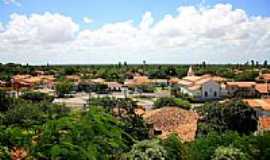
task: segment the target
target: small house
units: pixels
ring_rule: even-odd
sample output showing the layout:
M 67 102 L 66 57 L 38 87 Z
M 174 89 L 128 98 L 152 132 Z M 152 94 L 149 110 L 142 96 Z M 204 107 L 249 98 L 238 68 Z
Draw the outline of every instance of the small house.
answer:
M 247 105 L 253 108 L 256 112 L 258 119 L 258 131 L 270 131 L 270 98 L 265 98 L 267 99 L 247 99 L 243 100 Z
M 227 82 L 226 85 L 226 89 L 229 97 L 247 97 L 245 98 L 251 97 L 255 97 L 257 92 L 256 91 L 256 82 Z

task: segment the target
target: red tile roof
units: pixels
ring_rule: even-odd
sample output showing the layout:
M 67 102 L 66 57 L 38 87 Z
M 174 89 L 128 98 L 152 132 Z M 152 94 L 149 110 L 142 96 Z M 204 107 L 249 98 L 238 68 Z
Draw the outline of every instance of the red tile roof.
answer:
M 266 94 L 270 92 L 270 84 L 262 83 L 260 84 L 256 84 L 256 87 L 255 87 L 258 92 L 262 94 Z
M 270 128 L 270 117 L 268 116 L 263 116 L 259 117 L 260 130 L 261 129 L 265 130 L 265 129 L 269 130 Z
M 237 87 L 242 88 L 252 88 L 256 86 L 256 82 L 227 82 L 226 85 L 229 86 Z
M 170 78 L 169 83 L 176 84 L 180 81 L 180 79 L 175 77 L 171 77 L 173 78 Z
M 255 108 L 259 108 L 266 111 L 270 111 L 270 98 L 266 98 L 268 99 L 245 99 L 244 102 L 251 107 Z
M 259 76 L 259 79 L 264 80 L 270 81 L 270 73 L 265 73 L 267 74 L 261 74 L 263 75 Z
M 154 124 L 154 128 L 155 128 L 162 131 L 162 133 L 160 136 L 161 138 L 165 138 L 171 134 L 176 133 L 182 140 L 187 141 L 193 141 L 196 135 L 197 127 L 198 116 L 196 113 L 192 112 L 176 107 L 162 107 L 164 108 L 147 111 L 146 111 L 143 117 L 146 121 L 146 122 Z

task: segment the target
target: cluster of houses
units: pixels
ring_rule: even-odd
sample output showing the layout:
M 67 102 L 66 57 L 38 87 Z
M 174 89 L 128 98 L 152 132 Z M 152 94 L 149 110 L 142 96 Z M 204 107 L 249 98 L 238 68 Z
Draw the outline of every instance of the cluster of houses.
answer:
M 94 90 L 95 86 L 100 85 L 104 85 L 104 89 L 108 91 L 127 91 L 129 94 L 131 91 L 140 92 L 139 88 L 142 86 L 165 87 L 176 90 L 180 94 L 189 96 L 198 101 L 216 100 L 220 99 L 233 97 L 250 98 L 266 98 L 269 96 L 270 86 L 269 81 L 270 83 L 270 74 L 264 74 L 260 73 L 256 80 L 249 82 L 242 82 L 231 81 L 225 78 L 217 76 L 213 76 L 208 74 L 197 76 L 193 71 L 191 66 L 188 71 L 186 76 L 180 79 L 178 78 L 172 77 L 169 79 L 150 79 L 146 76 L 136 75 L 133 76 L 133 79 L 128 79 L 123 82 L 125 83 L 113 82 L 109 82 L 104 79 L 100 78 L 94 79 L 81 79 L 81 77 L 77 75 L 66 76 L 65 79 L 74 82 L 75 88 L 80 89 L 84 91 L 89 91 Z M 47 75 L 43 72 L 39 71 L 37 75 L 16 75 L 12 77 L 11 81 L 11 85 L 14 90 L 19 90 L 23 88 L 40 89 L 54 89 L 56 82 L 56 78 L 52 75 Z M 7 82 L 0 81 L 0 86 L 5 86 Z
M 209 74 L 199 76 L 195 75 L 191 66 L 188 71 L 187 76 L 181 79 L 175 78 L 170 79 L 169 82 L 182 94 L 190 96 L 199 101 L 203 101 L 216 99 L 231 98 L 237 97 L 246 98 L 251 98 L 268 97 L 270 92 L 270 85 L 268 84 L 268 80 L 270 83 L 270 74 L 262 74 L 261 72 L 256 81 L 248 82 L 244 82 L 240 81 L 238 82 L 234 81 L 230 81 L 222 77 L 207 75 Z
M 267 83 L 270 82 L 270 74 L 264 74 L 260 73 L 256 80 L 249 82 L 242 82 L 231 81 L 227 79 L 222 77 L 209 75 L 208 74 L 197 76 L 193 71 L 191 66 L 188 71 L 186 76 L 180 79 L 178 78 L 172 77 L 169 79 L 150 79 L 146 76 L 136 75 L 133 76 L 133 79 L 126 79 L 123 83 L 115 82 L 109 82 L 101 78 L 93 79 L 81 79 L 81 77 L 77 75 L 66 76 L 65 79 L 74 82 L 74 87 L 76 91 L 94 91 L 97 89 L 96 86 L 101 85 L 101 89 L 108 91 L 117 91 L 125 93 L 144 92 L 140 90 L 140 86 L 165 87 L 176 90 L 179 93 L 193 98 L 193 99 L 198 101 L 217 100 L 227 98 L 232 98 L 236 97 L 245 98 L 265 98 L 269 97 L 270 89 L 270 84 Z M 47 75 L 43 72 L 39 71 L 37 75 L 16 75 L 12 77 L 11 81 L 11 85 L 13 89 L 17 91 L 23 88 L 34 89 L 49 89 L 54 90 L 56 82 L 56 78 L 52 75 Z M 0 80 L 0 86 L 5 86 L 6 82 Z
M 187 76 L 181 79 L 175 78 L 170 79 L 170 83 L 182 94 L 190 96 L 199 101 L 204 101 L 216 99 L 233 98 L 242 98 L 244 103 L 253 108 L 256 112 L 259 119 L 258 124 L 258 131 L 266 131 L 264 130 L 270 131 L 270 83 L 269 85 L 270 79 L 270 74 L 264 74 L 263 75 L 261 71 L 259 75 L 254 81 L 246 82 L 242 82 L 230 81 L 222 77 L 208 75 L 196 76 L 193 71 L 191 66 L 188 71 Z
M 22 88 L 33 88 L 40 89 L 44 88 L 53 89 L 54 85 L 55 79 L 53 75 L 40 75 L 36 76 L 28 75 L 16 75 L 12 77 L 11 82 L 13 88 L 17 90 L 18 90 Z
M 270 129 L 270 74 L 264 74 L 261 72 L 255 80 L 250 82 L 232 81 L 222 77 L 209 75 L 210 74 L 200 75 L 201 76 L 195 74 L 191 66 L 188 70 L 187 75 L 180 79 L 172 76 L 170 79 L 150 79 L 146 76 L 138 75 L 134 75 L 132 79 L 128 79 L 121 83 L 113 81 L 109 82 L 102 78 L 92 79 L 81 79 L 81 77 L 77 75 L 66 76 L 65 79 L 73 82 L 74 86 L 74 92 L 90 92 L 103 93 L 118 92 L 122 94 L 126 97 L 133 93 L 144 92 L 141 88 L 141 86 L 146 86 L 167 88 L 169 91 L 176 90 L 181 95 L 191 97 L 193 100 L 201 102 L 212 100 L 220 100 L 228 98 L 236 98 L 234 97 L 242 98 L 244 102 L 257 111 L 260 122 L 259 123 L 259 130 Z M 49 75 L 42 71 L 38 71 L 35 75 L 17 75 L 13 76 L 10 82 L 11 86 L 17 93 L 24 88 L 46 91 L 55 91 L 56 79 L 54 75 Z M 0 87 L 6 86 L 8 82 L 0 81 Z M 158 93 L 153 93 L 154 96 L 158 97 Z

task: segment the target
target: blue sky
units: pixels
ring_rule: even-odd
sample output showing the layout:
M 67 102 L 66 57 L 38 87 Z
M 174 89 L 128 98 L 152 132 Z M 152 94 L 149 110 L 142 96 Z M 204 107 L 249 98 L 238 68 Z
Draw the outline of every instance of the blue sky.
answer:
M 0 63 L 14 62 L 19 63 L 41 64 L 52 63 L 58 64 L 65 63 L 117 63 L 122 60 L 131 63 L 141 63 L 144 59 L 149 63 L 199 63 L 203 61 L 211 63 L 243 63 L 252 59 L 259 61 L 270 60 L 270 0 L 264 0 L 112 0 L 0 0 Z
M 197 6 L 201 4 L 208 5 L 212 6 L 218 3 L 228 3 L 232 4 L 234 8 L 239 8 L 245 10 L 249 15 L 260 16 L 270 16 L 270 0 L 202 0 L 18 0 L 16 1 L 22 5 L 20 6 L 12 4 L 8 5 L 5 5 L 3 0 L 2 0 L 0 4 L 0 21 L 4 22 L 8 22 L 10 14 L 15 13 L 24 14 L 29 15 L 33 13 L 43 13 L 48 11 L 51 12 L 61 13 L 67 16 L 71 16 L 78 23 L 80 23 L 85 27 L 82 20 L 83 17 L 88 16 L 92 18 L 94 22 L 90 27 L 94 28 L 110 22 L 125 21 L 123 20 L 133 19 L 135 23 L 139 23 L 142 14 L 147 11 L 151 11 L 153 16 L 157 19 L 161 18 L 167 14 L 176 14 L 176 8 L 182 5 L 193 5 Z

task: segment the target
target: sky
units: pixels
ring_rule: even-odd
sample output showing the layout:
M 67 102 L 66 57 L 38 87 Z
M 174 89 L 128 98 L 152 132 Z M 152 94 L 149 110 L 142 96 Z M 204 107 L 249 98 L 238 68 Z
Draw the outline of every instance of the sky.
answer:
M 15 63 L 42 64 L 102 64 L 123 62 L 134 63 L 142 63 L 144 59 L 148 63 L 180 64 L 208 62 L 206 63 L 243 63 L 252 59 L 261 62 L 265 60 L 270 61 L 270 0 L 160 0 L 116 0 L 112 1 L 102 0 L 0 0 L 0 63 L 6 63 L 11 62 Z

